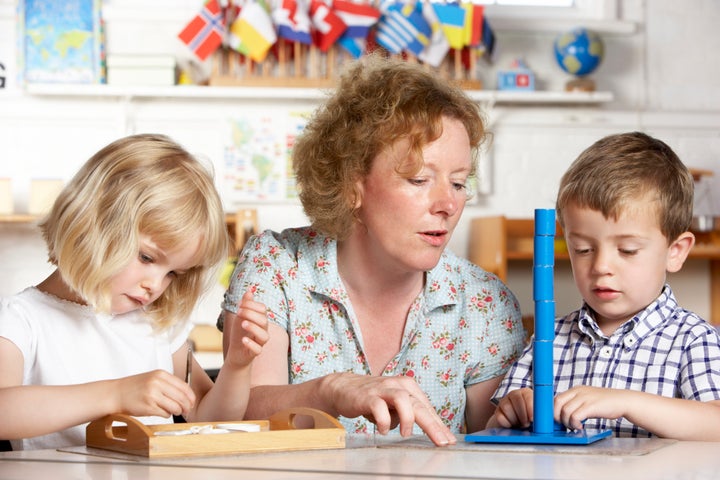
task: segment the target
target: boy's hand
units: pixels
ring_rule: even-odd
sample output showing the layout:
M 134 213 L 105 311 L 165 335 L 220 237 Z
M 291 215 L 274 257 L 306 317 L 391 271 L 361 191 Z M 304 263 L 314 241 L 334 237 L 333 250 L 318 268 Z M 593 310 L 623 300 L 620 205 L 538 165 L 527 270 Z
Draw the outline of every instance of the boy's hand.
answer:
M 248 366 L 256 356 L 260 354 L 263 346 L 269 339 L 268 330 L 267 310 L 264 304 L 254 301 L 252 293 L 248 291 L 242 297 L 238 311 L 235 315 L 225 315 L 224 333 L 229 339 L 228 346 L 224 362 L 239 368 Z
M 615 419 L 625 415 L 624 410 L 630 406 L 633 395 L 622 390 L 581 385 L 572 388 L 556 396 L 554 402 L 554 418 L 570 429 L 579 430 L 583 428 L 583 421 L 592 417 Z
M 522 388 L 511 391 L 504 397 L 499 402 L 494 414 L 488 422 L 488 427 L 517 428 L 528 428 L 533 418 L 533 390 L 530 388 Z

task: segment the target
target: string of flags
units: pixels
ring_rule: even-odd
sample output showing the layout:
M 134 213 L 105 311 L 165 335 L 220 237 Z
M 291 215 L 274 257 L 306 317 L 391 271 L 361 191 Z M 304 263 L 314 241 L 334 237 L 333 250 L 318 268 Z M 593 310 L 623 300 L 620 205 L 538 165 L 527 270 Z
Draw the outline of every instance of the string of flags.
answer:
M 348 0 L 206 0 L 201 10 L 183 29 L 177 37 L 203 62 L 221 47 L 230 48 L 258 62 L 263 62 L 279 39 L 316 47 L 324 53 L 337 44 L 355 58 L 379 46 L 391 53 L 413 55 L 423 62 L 438 68 L 451 49 L 467 53 L 473 48 L 490 59 L 495 47 L 495 36 L 484 14 L 484 7 L 467 1 L 408 0 Z

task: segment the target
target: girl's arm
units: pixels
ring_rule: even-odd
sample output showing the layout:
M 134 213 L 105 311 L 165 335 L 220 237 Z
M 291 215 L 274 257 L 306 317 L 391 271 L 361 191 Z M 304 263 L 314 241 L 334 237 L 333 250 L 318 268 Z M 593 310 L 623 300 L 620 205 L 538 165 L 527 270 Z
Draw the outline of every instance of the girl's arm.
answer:
M 0 337 L 0 438 L 9 439 L 27 438 L 52 433 L 97 419 L 107 414 L 121 412 L 136 416 L 146 416 L 155 415 L 164 417 L 189 411 L 195 400 L 195 395 L 184 382 L 168 372 L 160 370 L 118 379 L 63 386 L 22 385 L 23 357 L 19 349 L 7 339 Z
M 203 371 L 200 382 L 193 381 L 193 387 L 199 399 L 198 406 L 190 416 L 189 421 L 230 420 L 242 420 L 246 415 L 251 383 L 251 365 L 256 357 L 261 354 L 268 339 L 268 324 L 265 305 L 253 300 L 252 292 L 246 292 L 243 296 L 236 315 L 226 314 L 225 319 L 223 339 L 224 345 L 224 361 L 214 385 Z M 185 367 L 177 368 L 178 362 L 184 362 L 186 349 L 182 349 L 174 355 L 176 371 L 184 372 Z M 193 380 L 196 372 L 203 370 L 193 360 Z

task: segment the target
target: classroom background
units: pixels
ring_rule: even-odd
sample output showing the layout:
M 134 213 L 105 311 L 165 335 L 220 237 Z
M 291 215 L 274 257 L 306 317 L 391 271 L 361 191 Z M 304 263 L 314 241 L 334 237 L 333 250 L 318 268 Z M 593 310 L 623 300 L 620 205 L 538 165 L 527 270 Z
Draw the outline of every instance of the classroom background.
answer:
M 492 144 L 482 153 L 480 192 L 467 207 L 449 247 L 460 255 L 468 256 L 473 243 L 472 218 L 502 215 L 510 219 L 530 219 L 535 208 L 552 208 L 560 175 L 581 151 L 603 135 L 639 129 L 666 141 L 688 166 L 710 172 L 704 179 L 711 214 L 720 215 L 720 64 L 715 60 L 720 49 L 720 3 L 713 0 L 617 0 L 600 0 L 594 3 L 602 18 L 575 20 L 495 18 L 486 10 L 496 41 L 492 61 L 481 59 L 476 68 L 485 95 L 477 95 L 485 110 L 493 136 Z M 18 33 L 16 1 L 0 0 L 0 179 L 10 179 L 14 216 L 28 213 L 32 181 L 46 178 L 67 181 L 81 164 L 98 149 L 116 138 L 132 133 L 151 132 L 166 133 L 212 164 L 228 213 L 249 207 L 257 213 L 257 228 L 278 230 L 308 223 L 298 202 L 287 192 L 292 180 L 278 174 L 273 185 L 257 190 L 236 188 L 243 176 L 231 159 L 232 148 L 247 148 L 261 144 L 271 150 L 298 130 L 305 116 L 323 100 L 322 90 L 306 89 L 297 92 L 263 87 L 223 90 L 218 95 L 180 87 L 145 89 L 140 86 L 107 91 L 92 85 L 45 88 L 24 85 L 18 74 Z M 176 54 L 181 47 L 176 36 L 202 6 L 201 0 L 170 1 L 105 0 L 106 54 Z M 0 296 L 8 296 L 43 279 L 50 271 L 43 242 L 33 222 L 6 220 L 0 221 Z M 556 35 L 580 24 L 599 32 L 604 44 L 604 58 L 593 75 L 598 100 L 541 96 L 542 92 L 562 92 L 570 76 L 558 67 L 551 49 Z M 680 304 L 709 319 L 711 315 L 712 262 L 705 259 L 690 259 L 682 271 L 669 277 Z M 495 95 L 498 71 L 516 66 L 519 58 L 533 72 L 537 95 L 527 98 Z M 532 313 L 531 260 L 509 262 L 507 282 L 519 297 L 524 312 Z M 559 261 L 555 271 L 557 314 L 564 314 L 580 306 L 567 261 Z M 195 322 L 215 324 L 223 289 L 219 284 L 196 310 Z M 283 155 L 269 150 L 266 155 Z

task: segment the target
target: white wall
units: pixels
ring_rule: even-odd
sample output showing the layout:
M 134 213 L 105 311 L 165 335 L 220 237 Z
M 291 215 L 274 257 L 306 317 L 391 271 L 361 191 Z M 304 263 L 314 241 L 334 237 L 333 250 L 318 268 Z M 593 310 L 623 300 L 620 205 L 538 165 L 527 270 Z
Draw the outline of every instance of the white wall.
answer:
M 495 106 L 489 113 L 495 142 L 486 154 L 490 164 L 492 191 L 468 207 L 450 245 L 458 254 L 467 255 L 471 217 L 500 214 L 528 219 L 535 208 L 552 208 L 558 180 L 567 166 L 585 148 L 603 135 L 629 130 L 644 130 L 665 140 L 689 166 L 715 170 L 720 175 L 720 68 L 715 58 L 720 48 L 720 1 L 695 0 L 691 2 L 622 0 L 619 7 L 625 18 L 638 22 L 636 34 L 605 34 L 606 59 L 594 75 L 599 90 L 614 92 L 614 102 L 599 106 Z M 252 100 L 152 99 L 132 101 L 114 98 L 28 96 L 10 76 L 5 89 L 0 91 L 0 177 L 12 177 L 17 213 L 26 210 L 29 179 L 44 176 L 67 178 L 97 149 L 116 138 L 132 132 L 155 131 L 169 134 L 195 152 L 201 153 L 220 166 L 222 162 L 223 129 L 228 117 L 240 112 L 250 115 L 274 111 L 312 109 L 316 102 Z M 48 272 L 43 243 L 32 226 L 0 223 L 0 295 L 5 296 L 42 279 Z M 555 33 L 498 31 L 498 58 L 493 66 L 483 66 L 482 77 L 488 89 L 494 88 L 495 70 L 522 56 L 535 71 L 540 89 L 561 90 L 567 77 L 554 64 L 551 46 Z M 192 14 L 189 1 L 164 17 L 150 13 L 151 26 L 122 16 L 120 6 L 139 2 L 135 0 L 114 0 L 109 2 L 116 27 L 108 20 L 109 52 L 145 44 L 166 52 L 178 47 L 166 38 L 173 37 Z M 705 316 L 709 315 L 708 272 L 705 262 L 693 261 L 671 279 L 682 304 Z M 299 204 L 257 204 L 260 228 L 280 229 L 307 223 Z M 0 0 L 0 61 L 9 73 L 14 62 L 14 5 L 10 0 Z M 557 266 L 558 313 L 576 308 L 579 302 L 566 264 Z M 524 311 L 532 312 L 529 264 L 512 265 L 508 284 L 520 296 Z M 203 321 L 214 322 L 221 292 L 219 288 L 205 303 L 198 314 Z M 720 211 L 720 193 L 714 197 L 716 211 Z

